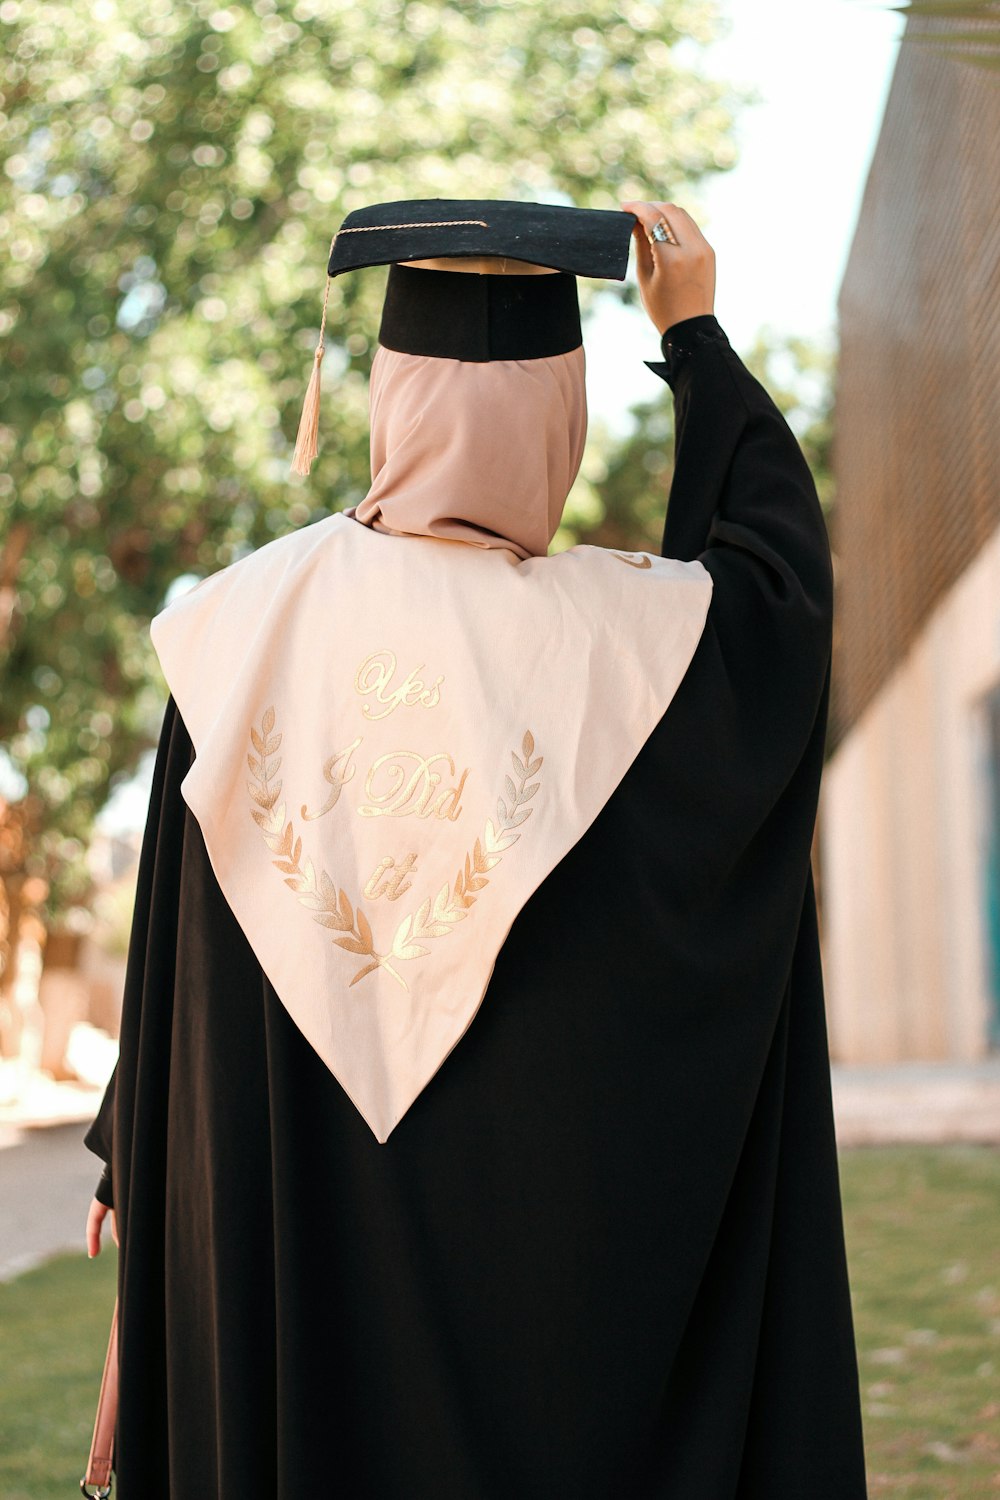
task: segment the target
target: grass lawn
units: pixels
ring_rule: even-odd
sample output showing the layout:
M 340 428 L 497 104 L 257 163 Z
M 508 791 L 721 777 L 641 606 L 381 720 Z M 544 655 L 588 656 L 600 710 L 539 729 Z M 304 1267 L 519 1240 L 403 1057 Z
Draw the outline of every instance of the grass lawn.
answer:
M 79 1482 L 86 1467 L 116 1292 L 117 1252 L 105 1221 L 100 1254 L 91 1261 L 84 1253 L 62 1254 L 0 1287 L 0 1496 L 5 1500 L 69 1500 L 74 1493 L 82 1500 Z
M 1000 1500 L 1000 1150 L 970 1147 L 866 1148 L 841 1153 L 841 1174 L 859 1353 L 871 1500 Z M 101 1254 L 92 1262 L 83 1254 L 62 1255 L 8 1284 L 0 1284 L 0 1495 L 5 1500 L 65 1500 L 76 1492 L 88 1453 L 114 1298 L 117 1253 L 106 1231 Z
M 1000 1500 L 1000 1149 L 958 1146 L 943 1148 L 861 1148 L 841 1153 L 841 1175 L 859 1357 L 870 1496 L 909 1500 Z

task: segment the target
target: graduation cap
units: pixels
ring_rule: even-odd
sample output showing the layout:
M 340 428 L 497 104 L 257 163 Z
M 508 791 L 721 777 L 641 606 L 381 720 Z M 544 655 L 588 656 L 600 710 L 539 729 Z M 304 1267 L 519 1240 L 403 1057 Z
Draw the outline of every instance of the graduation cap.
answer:
M 301 416 L 291 470 L 307 476 L 317 448 L 320 377 L 328 296 L 332 278 L 346 271 L 389 264 L 378 343 L 401 352 L 476 361 L 540 358 L 571 351 L 582 343 L 576 276 L 625 280 L 635 216 L 628 212 L 505 200 L 431 199 L 391 201 L 352 211 L 331 239 L 320 336 Z

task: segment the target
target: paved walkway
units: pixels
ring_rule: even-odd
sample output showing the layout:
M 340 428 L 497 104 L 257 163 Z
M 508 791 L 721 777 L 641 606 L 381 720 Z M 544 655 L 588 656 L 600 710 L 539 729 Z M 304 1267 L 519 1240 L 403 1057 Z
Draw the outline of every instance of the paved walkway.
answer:
M 44 1074 L 25 1075 L 8 1064 L 0 1069 L 0 1280 L 10 1279 L 61 1249 L 86 1250 L 85 1227 L 90 1201 L 101 1172 L 101 1160 L 84 1146 L 82 1138 L 103 1097 L 103 1083 L 85 1080 L 57 1083 Z M 891 1067 L 833 1066 L 832 1075 L 839 1146 L 897 1143 L 981 1142 L 1000 1146 L 1000 1060 L 999 1056 L 977 1064 L 902 1064 Z M 115 1249 L 105 1220 L 102 1252 Z M 102 1065 L 110 1075 L 109 1052 Z
M 78 1122 L 21 1130 L 9 1125 L 0 1125 L 0 1168 L 0 1281 L 6 1281 L 64 1249 L 86 1253 L 86 1220 L 94 1189 L 101 1174 L 101 1161 L 81 1143 L 86 1124 Z M 101 1254 L 117 1254 L 110 1232 L 110 1220 L 104 1220 Z
M 903 1063 L 884 1067 L 835 1065 L 832 1070 L 834 1105 L 839 1145 L 846 1147 L 866 1144 L 968 1142 L 1000 1145 L 1000 1054 L 977 1063 Z
M 101 1160 L 83 1144 L 83 1135 L 99 1108 L 117 1049 L 107 1046 L 105 1033 L 98 1033 L 83 1060 L 91 1072 L 75 1082 L 55 1082 L 49 1074 L 27 1069 L 17 1062 L 0 1059 L 0 1281 L 8 1280 L 61 1250 L 72 1249 L 86 1254 L 86 1220 L 93 1193 L 102 1171 Z M 115 1255 L 109 1220 L 104 1220 L 101 1255 L 108 1249 Z

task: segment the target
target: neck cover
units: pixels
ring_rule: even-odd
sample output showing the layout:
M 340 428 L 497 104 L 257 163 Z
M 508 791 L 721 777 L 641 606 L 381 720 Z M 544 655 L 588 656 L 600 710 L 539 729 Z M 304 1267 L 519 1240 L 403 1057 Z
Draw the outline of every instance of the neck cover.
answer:
M 510 550 L 519 558 L 545 555 L 580 465 L 587 431 L 584 349 L 582 345 L 566 353 L 542 358 L 477 362 L 403 353 L 380 346 L 372 363 L 370 397 L 372 486 L 364 500 L 345 514 L 370 527 L 396 535 L 428 536 Z

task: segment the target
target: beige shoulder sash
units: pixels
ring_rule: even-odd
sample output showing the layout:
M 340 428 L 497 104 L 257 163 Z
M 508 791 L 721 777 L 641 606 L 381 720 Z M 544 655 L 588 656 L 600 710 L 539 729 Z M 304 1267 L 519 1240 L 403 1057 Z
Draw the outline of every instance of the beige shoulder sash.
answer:
M 509 929 L 524 903 L 592 823 L 669 705 L 702 635 L 712 581 L 702 564 L 584 546 L 519 562 L 512 552 L 425 537 L 387 536 L 338 513 L 271 542 L 174 599 L 152 622 L 151 638 L 197 755 L 180 789 L 201 828 L 215 875 L 263 970 L 292 1018 L 383 1143 L 473 1021 Z

